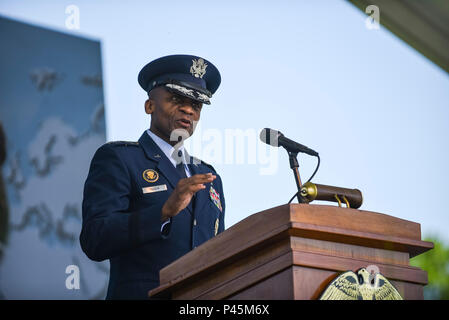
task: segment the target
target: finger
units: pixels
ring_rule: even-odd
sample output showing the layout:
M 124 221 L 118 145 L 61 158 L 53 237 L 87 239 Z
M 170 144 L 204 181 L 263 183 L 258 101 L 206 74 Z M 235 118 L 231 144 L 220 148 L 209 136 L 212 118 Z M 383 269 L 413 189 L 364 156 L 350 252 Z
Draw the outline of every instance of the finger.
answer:
M 193 185 L 204 184 L 209 183 L 216 179 L 216 176 L 211 174 L 198 174 L 187 178 L 186 178 L 179 180 L 178 185 L 175 187 L 181 192 L 185 192 L 186 188 L 191 185 Z
M 187 191 L 194 194 L 194 193 L 198 192 L 198 191 L 206 188 L 207 187 L 203 184 L 197 184 L 193 185 L 189 185 L 189 188 L 188 186 Z
M 210 173 L 211 174 L 198 174 L 194 175 L 189 178 L 186 179 L 188 179 L 187 183 L 192 183 L 196 184 L 197 183 L 201 183 L 210 182 L 216 179 L 216 175 L 214 175 Z
M 205 185 L 203 184 L 188 184 L 190 185 L 183 186 L 183 187 L 178 189 L 177 193 L 178 193 L 180 197 L 184 197 L 190 194 L 190 195 L 195 193 L 200 190 L 205 188 Z

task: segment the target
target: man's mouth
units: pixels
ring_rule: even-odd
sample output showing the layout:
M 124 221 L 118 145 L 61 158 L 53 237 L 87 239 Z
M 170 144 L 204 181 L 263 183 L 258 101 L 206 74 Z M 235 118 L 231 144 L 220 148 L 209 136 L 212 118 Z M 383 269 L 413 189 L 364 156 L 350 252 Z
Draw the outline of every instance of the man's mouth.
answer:
M 179 119 L 175 121 L 183 128 L 190 128 L 192 126 L 192 122 L 190 120 L 184 119 Z

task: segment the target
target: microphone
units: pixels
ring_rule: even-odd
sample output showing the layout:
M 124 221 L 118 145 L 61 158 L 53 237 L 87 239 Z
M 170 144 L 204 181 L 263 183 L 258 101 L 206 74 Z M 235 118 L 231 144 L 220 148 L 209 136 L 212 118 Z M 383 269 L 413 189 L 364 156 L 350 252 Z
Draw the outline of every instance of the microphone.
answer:
M 280 131 L 275 130 L 268 128 L 264 128 L 260 133 L 260 137 L 261 141 L 272 146 L 277 147 L 281 146 L 285 148 L 289 152 L 296 153 L 300 152 L 305 153 L 312 156 L 318 156 L 317 152 L 305 146 L 285 137 Z

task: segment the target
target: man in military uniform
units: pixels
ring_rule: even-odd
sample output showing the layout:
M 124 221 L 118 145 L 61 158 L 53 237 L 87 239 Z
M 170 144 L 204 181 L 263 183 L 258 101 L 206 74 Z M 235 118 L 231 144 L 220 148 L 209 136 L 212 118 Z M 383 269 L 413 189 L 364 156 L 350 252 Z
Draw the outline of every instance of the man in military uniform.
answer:
M 80 236 L 81 247 L 89 258 L 96 261 L 110 259 L 110 275 L 107 299 L 146 299 L 149 290 L 159 285 L 159 270 L 224 230 L 225 204 L 221 179 L 212 166 L 190 156 L 183 147 L 182 141 L 193 133 L 195 124 L 199 121 L 203 104 L 210 104 L 210 99 L 219 86 L 221 79 L 219 72 L 212 63 L 200 57 L 185 55 L 173 55 L 157 59 L 144 66 L 138 77 L 139 84 L 148 94 L 148 99 L 145 103 L 145 112 L 151 115 L 150 128 L 143 133 L 138 142 L 111 142 L 100 147 L 93 157 L 84 190 L 82 230 Z

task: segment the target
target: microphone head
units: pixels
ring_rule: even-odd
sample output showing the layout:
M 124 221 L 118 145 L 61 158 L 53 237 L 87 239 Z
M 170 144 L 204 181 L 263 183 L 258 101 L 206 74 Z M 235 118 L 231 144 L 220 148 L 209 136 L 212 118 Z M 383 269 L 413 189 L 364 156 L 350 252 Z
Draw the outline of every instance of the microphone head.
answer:
M 265 128 L 261 130 L 260 135 L 260 140 L 265 143 L 272 146 L 277 147 L 279 147 L 279 143 L 278 141 L 279 137 L 283 136 L 283 134 L 279 131 L 268 128 Z

